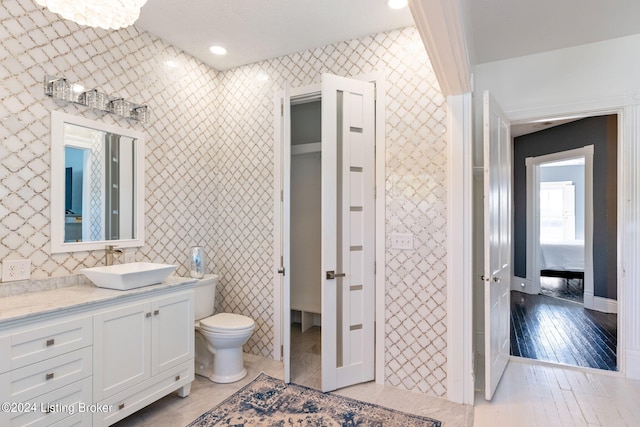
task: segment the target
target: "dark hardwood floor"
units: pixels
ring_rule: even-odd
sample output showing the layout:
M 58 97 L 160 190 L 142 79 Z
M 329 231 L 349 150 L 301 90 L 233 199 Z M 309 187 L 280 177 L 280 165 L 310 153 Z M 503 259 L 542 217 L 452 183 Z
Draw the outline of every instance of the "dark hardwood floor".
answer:
M 512 290 L 511 295 L 511 354 L 516 356 L 565 364 L 615 371 L 617 367 L 616 349 L 617 345 L 617 315 L 585 309 L 581 304 L 543 295 L 532 295 Z

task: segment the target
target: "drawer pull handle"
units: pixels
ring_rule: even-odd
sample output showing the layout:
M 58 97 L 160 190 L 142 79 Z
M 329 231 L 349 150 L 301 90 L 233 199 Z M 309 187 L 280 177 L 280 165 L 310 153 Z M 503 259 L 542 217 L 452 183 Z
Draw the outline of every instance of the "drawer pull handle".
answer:
M 46 375 L 46 380 L 49 380 L 54 378 L 54 373 L 52 372 L 48 373 Z
M 150 318 L 151 316 L 151 312 L 147 312 L 149 313 L 146 313 L 146 318 Z
M 49 339 L 46 341 L 46 345 L 47 347 L 52 346 L 54 345 L 55 341 L 54 339 Z
M 125 403 L 121 403 L 118 405 L 118 409 L 121 410 L 125 407 Z
M 179 381 L 180 379 L 180 375 L 178 375 L 175 377 L 175 381 Z
M 155 316 L 159 315 L 159 309 L 155 309 L 157 310 L 154 310 L 154 315 L 157 315 Z

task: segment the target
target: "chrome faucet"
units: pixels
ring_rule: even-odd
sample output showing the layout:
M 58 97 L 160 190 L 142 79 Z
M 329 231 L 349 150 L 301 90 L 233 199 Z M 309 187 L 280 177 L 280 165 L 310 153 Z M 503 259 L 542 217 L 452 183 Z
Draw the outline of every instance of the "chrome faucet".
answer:
M 107 245 L 106 248 L 105 261 L 105 265 L 109 266 L 113 265 L 114 255 L 115 254 L 122 254 L 125 252 L 121 249 L 117 249 L 114 245 Z

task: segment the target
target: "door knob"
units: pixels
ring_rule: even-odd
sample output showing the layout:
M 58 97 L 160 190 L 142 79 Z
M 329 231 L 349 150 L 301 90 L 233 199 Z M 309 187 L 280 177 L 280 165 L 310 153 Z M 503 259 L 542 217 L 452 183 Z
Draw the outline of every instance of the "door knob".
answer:
M 346 273 L 335 273 L 335 271 L 327 271 L 326 274 L 326 279 L 331 280 L 340 277 L 345 277 L 346 275 Z
M 501 278 L 497 276 L 495 276 L 494 275 L 493 280 L 495 283 L 499 283 L 501 280 Z

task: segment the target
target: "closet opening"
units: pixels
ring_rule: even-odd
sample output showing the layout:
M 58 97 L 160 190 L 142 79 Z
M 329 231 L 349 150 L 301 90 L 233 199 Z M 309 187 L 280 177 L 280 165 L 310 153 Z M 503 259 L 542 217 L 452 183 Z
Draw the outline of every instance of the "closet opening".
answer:
M 318 389 L 322 388 L 321 365 L 321 277 L 321 212 L 321 100 L 319 96 L 292 100 L 291 105 L 291 285 L 290 293 L 291 323 L 291 382 Z

